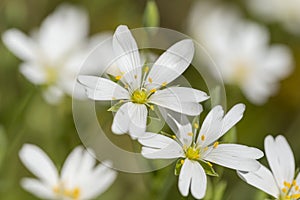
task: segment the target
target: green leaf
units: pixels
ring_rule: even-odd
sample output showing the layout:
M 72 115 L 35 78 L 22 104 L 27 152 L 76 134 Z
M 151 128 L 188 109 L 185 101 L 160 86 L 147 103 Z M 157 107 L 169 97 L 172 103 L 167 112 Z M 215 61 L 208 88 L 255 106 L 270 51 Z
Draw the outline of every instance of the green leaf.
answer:
M 153 0 L 148 0 L 144 13 L 143 21 L 143 25 L 146 27 L 158 27 L 160 23 L 160 17 L 158 9 L 155 1 Z
M 174 174 L 177 176 L 179 175 L 183 164 L 182 161 L 184 162 L 184 159 L 180 158 L 182 159 L 178 159 L 178 161 L 176 162 Z
M 215 171 L 213 168 L 213 166 L 208 162 L 201 160 L 199 162 L 204 169 L 206 174 L 210 176 L 214 176 L 217 177 L 219 176 Z
M 231 128 L 223 137 L 222 140 L 224 143 L 236 143 L 237 141 L 237 134 L 236 127 Z
M 115 112 L 119 111 L 117 110 L 125 103 L 123 101 L 119 101 L 119 102 L 110 107 L 107 111 Z

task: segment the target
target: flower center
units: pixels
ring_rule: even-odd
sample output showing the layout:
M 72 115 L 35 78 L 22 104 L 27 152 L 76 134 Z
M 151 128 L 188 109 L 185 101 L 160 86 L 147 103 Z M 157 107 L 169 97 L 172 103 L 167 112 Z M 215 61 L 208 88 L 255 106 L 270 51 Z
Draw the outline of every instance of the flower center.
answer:
M 186 157 L 191 160 L 198 160 L 200 157 L 200 148 L 197 148 L 192 146 L 188 148 L 187 147 L 185 154 L 186 152 Z
M 300 199 L 300 188 L 297 184 L 296 180 L 293 180 L 292 183 L 291 183 L 284 181 L 284 186 L 281 191 L 282 191 L 282 195 L 280 199 L 283 200 L 295 200 Z
M 71 200 L 78 200 L 80 196 L 81 192 L 80 188 L 76 187 L 73 189 L 67 189 L 61 186 L 62 187 L 57 186 L 53 188 L 53 191 L 57 196 L 61 198 L 65 197 Z
M 47 67 L 45 68 L 46 72 L 46 80 L 47 84 L 50 84 L 48 85 L 55 83 L 58 77 L 58 73 L 56 69 L 53 67 Z
M 145 104 L 147 102 L 147 98 L 148 96 L 146 90 L 142 89 L 143 90 L 138 89 L 136 90 L 135 90 L 132 94 L 131 98 L 132 102 L 140 104 Z

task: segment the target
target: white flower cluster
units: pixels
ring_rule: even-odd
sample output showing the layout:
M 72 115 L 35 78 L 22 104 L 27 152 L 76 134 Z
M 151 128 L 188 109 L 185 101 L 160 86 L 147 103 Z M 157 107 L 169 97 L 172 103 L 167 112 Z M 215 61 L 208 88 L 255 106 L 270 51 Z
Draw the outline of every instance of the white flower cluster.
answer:
M 288 76 L 291 72 L 293 68 L 293 62 L 290 50 L 286 46 L 277 44 L 269 46 L 270 38 L 269 33 L 267 29 L 260 25 L 242 18 L 238 10 L 234 7 L 217 5 L 205 2 L 198 2 L 193 9 L 190 16 L 189 29 L 190 33 L 206 48 L 211 55 L 221 73 L 225 83 L 239 86 L 247 98 L 254 104 L 263 104 L 278 90 L 278 81 Z M 212 68 L 212 63 L 208 63 Z
M 175 173 L 178 177 L 178 189 L 183 196 L 188 196 L 189 192 L 197 199 L 205 198 L 207 184 L 207 175 L 217 176 L 212 163 L 236 170 L 239 176 L 248 183 L 279 199 L 300 199 L 300 175 L 295 174 L 295 163 L 292 151 L 283 135 L 275 138 L 268 136 L 265 140 L 265 151 L 272 172 L 256 161 L 264 156 L 263 152 L 256 148 L 238 144 L 221 143 L 220 138 L 238 123 L 242 119 L 245 109 L 245 104 L 236 104 L 226 113 L 220 105 L 213 107 L 208 113 L 201 126 L 198 120 L 191 123 L 189 117 L 194 116 L 196 120 L 204 109 L 200 103 L 210 98 L 205 92 L 188 87 L 172 86 L 172 82 L 184 73 L 191 64 L 195 52 L 194 41 L 190 39 L 181 40 L 171 46 L 152 63 L 148 62 L 139 51 L 137 43 L 127 26 L 123 25 L 118 26 L 112 38 L 113 63 L 103 77 L 84 75 L 77 76 L 80 66 L 91 49 L 108 35 L 99 35 L 87 40 L 88 20 L 86 11 L 67 5 L 62 5 L 46 18 L 39 29 L 30 37 L 15 29 L 8 30 L 2 36 L 4 44 L 18 57 L 23 60 L 19 70 L 32 83 L 42 86 L 45 99 L 50 103 L 58 103 L 64 94 L 72 95 L 75 83 L 80 83 L 82 90 L 74 91 L 74 97 L 79 98 L 87 97 L 99 101 L 111 101 L 115 103 L 110 110 L 115 112 L 111 129 L 113 133 L 120 135 L 128 133 L 131 138 L 138 141 L 142 146 L 141 154 L 148 159 L 177 159 Z M 235 10 L 222 8 L 211 10 L 212 5 L 200 3 L 191 16 L 191 32 L 210 51 L 220 70 L 226 83 L 238 85 L 250 101 L 256 104 L 262 104 L 275 92 L 278 86 L 277 82 L 287 76 L 292 68 L 292 60 L 288 49 L 281 45 L 269 45 L 269 33 L 261 26 L 242 19 Z M 21 181 L 22 187 L 42 199 L 84 200 L 95 198 L 106 190 L 115 180 L 117 173 L 111 168 L 113 164 L 109 160 L 97 166 L 91 149 L 84 150 L 80 145 L 72 151 L 59 172 L 51 160 L 39 147 L 26 143 L 18 154 L 23 163 L 38 179 L 26 178 Z M 164 134 L 147 132 L 147 119 L 153 109 L 164 113 L 164 119 L 175 134 Z M 89 63 L 96 68 L 99 64 L 97 58 Z

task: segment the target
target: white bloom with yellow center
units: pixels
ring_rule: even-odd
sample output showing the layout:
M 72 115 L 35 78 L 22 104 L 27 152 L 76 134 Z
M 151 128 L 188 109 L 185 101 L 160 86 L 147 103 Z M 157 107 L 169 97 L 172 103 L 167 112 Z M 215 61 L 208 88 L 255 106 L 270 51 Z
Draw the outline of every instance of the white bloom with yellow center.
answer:
M 270 167 L 272 171 L 268 170 L 263 164 L 258 171 L 248 172 L 238 172 L 239 176 L 249 184 L 255 187 L 280 200 L 296 200 L 300 199 L 300 175 L 295 174 L 295 162 L 293 153 L 289 145 L 284 136 L 280 135 L 275 138 L 275 139 L 271 136 L 267 136 L 264 143 L 266 156 Z
M 94 100 L 120 100 L 121 106 L 115 114 L 112 126 L 112 131 L 116 134 L 123 134 L 128 132 L 133 139 L 137 138 L 144 134 L 146 127 L 148 112 L 148 108 L 153 110 L 155 105 L 188 115 L 193 116 L 199 115 L 202 111 L 202 107 L 199 103 L 209 98 L 206 93 L 198 90 L 186 87 L 172 87 L 166 88 L 167 85 L 182 74 L 190 64 L 193 58 L 194 52 L 194 48 L 192 40 L 186 39 L 178 42 L 172 46 L 155 61 L 151 68 L 145 66 L 141 61 L 139 50 L 135 40 L 127 26 L 121 25 L 116 29 L 112 42 L 113 49 L 118 59 L 115 63 L 122 75 L 115 76 L 117 83 L 106 78 L 90 76 L 79 76 L 78 81 L 86 87 L 88 97 Z
M 61 175 L 60 176 L 55 166 L 48 156 L 37 146 L 29 144 L 25 144 L 19 152 L 19 156 L 23 164 L 39 179 L 25 178 L 20 182 L 22 187 L 36 196 L 42 199 L 47 199 L 80 200 L 94 199 L 102 193 L 112 184 L 115 179 L 117 174 L 115 171 L 104 165 L 99 165 L 95 166 L 96 161 L 89 152 L 84 150 L 81 146 L 74 149 L 65 161 L 61 171 Z M 110 166 L 110 163 L 106 164 Z
M 47 102 L 54 104 L 59 102 L 64 94 L 72 96 L 74 84 L 76 83 L 76 76 L 85 58 L 92 49 L 101 41 L 108 37 L 106 34 L 94 36 L 90 41 L 87 37 L 89 25 L 88 24 L 88 15 L 84 10 L 67 4 L 64 4 L 60 6 L 44 20 L 39 30 L 36 30 L 30 38 L 17 29 L 11 29 L 4 32 L 2 36 L 2 39 L 7 48 L 23 61 L 20 67 L 20 71 L 28 80 L 37 85 L 44 86 L 43 95 Z M 74 97 L 79 98 L 84 98 L 84 90 L 74 92 Z M 95 64 L 97 63 L 90 62 L 89 64 Z
M 255 104 L 262 104 L 266 102 L 270 96 L 275 94 L 279 86 L 278 82 L 288 76 L 291 72 L 293 68 L 293 61 L 291 52 L 286 46 L 277 44 L 269 45 L 270 37 L 267 28 L 246 20 L 241 17 L 239 12 L 235 8 L 228 6 L 229 7 L 216 6 L 211 3 L 205 3 L 201 2 L 194 7 L 190 17 L 190 24 L 189 29 L 191 34 L 206 47 L 220 71 L 226 84 L 237 85 L 242 91 L 249 101 Z
M 214 107 L 209 113 L 203 122 L 202 126 L 198 132 L 198 124 L 193 124 L 194 131 L 191 124 L 187 122 L 184 126 L 180 124 L 175 120 L 172 122 L 176 124 L 176 128 L 173 128 L 176 134 L 175 139 L 162 135 L 154 133 L 149 133 L 143 138 L 138 140 L 142 145 L 142 155 L 147 158 L 152 159 L 167 159 L 180 158 L 181 166 L 178 183 L 179 190 L 183 196 L 187 196 L 191 187 L 191 194 L 196 198 L 200 199 L 204 197 L 206 192 L 206 186 L 207 180 L 205 170 L 200 163 L 204 163 L 208 166 L 212 167 L 211 162 L 225 167 L 247 171 L 253 171 L 258 169 L 261 165 L 255 160 L 260 158 L 264 155 L 260 150 L 243 145 L 233 144 L 220 144 L 216 141 L 221 137 L 238 122 L 242 118 L 245 106 L 242 104 L 235 105 L 224 117 L 224 112 L 221 106 Z

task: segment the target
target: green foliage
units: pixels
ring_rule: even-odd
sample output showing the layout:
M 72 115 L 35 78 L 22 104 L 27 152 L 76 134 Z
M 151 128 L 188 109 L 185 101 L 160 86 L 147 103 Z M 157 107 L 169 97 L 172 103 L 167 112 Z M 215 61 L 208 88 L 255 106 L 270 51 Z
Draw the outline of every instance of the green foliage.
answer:
M 4 158 L 6 154 L 7 146 L 7 138 L 3 127 L 1 125 L 0 128 L 0 165 L 1 167 Z

